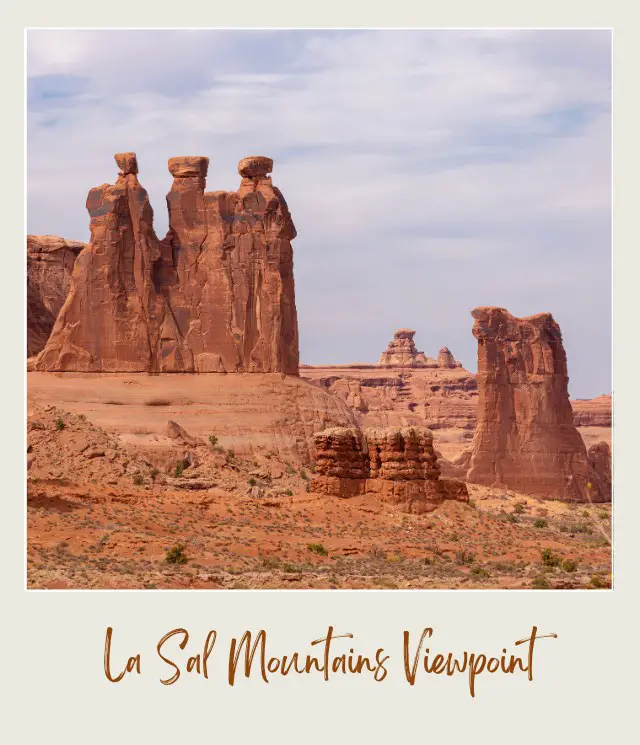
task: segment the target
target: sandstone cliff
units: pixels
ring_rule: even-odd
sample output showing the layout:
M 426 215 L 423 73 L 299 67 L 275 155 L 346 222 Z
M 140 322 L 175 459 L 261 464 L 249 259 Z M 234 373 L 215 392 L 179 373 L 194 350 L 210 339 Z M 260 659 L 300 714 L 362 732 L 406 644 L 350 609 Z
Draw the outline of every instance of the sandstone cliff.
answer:
M 27 356 L 30 357 L 39 353 L 44 347 L 48 339 L 58 314 L 66 299 L 71 283 L 71 276 L 76 258 L 85 247 L 85 243 L 67 240 L 54 236 L 27 235 Z
M 503 485 L 518 491 L 546 498 L 559 498 L 598 502 L 610 500 L 610 494 L 588 461 L 585 445 L 573 422 L 573 415 L 567 391 L 568 383 L 566 356 L 559 327 L 550 314 L 544 313 L 520 319 L 501 308 L 481 307 L 471 312 L 475 320 L 473 332 L 478 342 L 478 421 L 467 480 L 472 483 Z
M 120 153 L 115 156 L 120 172 L 115 185 L 105 184 L 90 191 L 86 206 L 91 216 L 91 241 L 75 265 L 70 292 L 60 312 L 49 340 L 36 365 L 38 370 L 101 372 L 277 372 L 298 374 L 298 339 L 291 242 L 296 234 L 286 202 L 269 177 L 273 161 L 262 157 L 244 158 L 238 167 L 242 179 L 238 192 L 205 192 L 208 158 L 191 156 L 171 158 L 168 167 L 175 180 L 167 197 L 170 225 L 167 237 L 160 242 L 153 231 L 153 212 L 146 192 L 139 182 L 136 154 Z

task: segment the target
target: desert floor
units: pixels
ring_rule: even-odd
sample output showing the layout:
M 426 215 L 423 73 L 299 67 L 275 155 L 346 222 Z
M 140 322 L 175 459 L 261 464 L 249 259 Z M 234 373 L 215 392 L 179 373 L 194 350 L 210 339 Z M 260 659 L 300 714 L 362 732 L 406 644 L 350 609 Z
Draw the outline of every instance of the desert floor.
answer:
M 241 418 L 223 417 L 220 389 L 181 387 L 175 400 L 146 387 L 154 382 L 111 377 L 99 390 L 93 378 L 30 376 L 27 426 L 31 460 L 27 480 L 27 587 L 48 589 L 181 588 L 223 589 L 488 588 L 605 588 L 611 586 L 611 506 L 544 501 L 500 489 L 469 485 L 471 504 L 447 502 L 428 515 L 405 514 L 369 495 L 348 499 L 322 496 L 309 491 L 311 472 L 301 464 L 294 446 L 298 432 L 276 409 L 287 410 L 291 396 L 307 395 L 294 380 L 282 393 L 274 382 L 271 397 L 272 435 L 264 441 L 257 436 L 265 427 L 251 416 L 255 401 L 245 394 Z M 180 474 L 175 473 L 177 447 L 164 433 L 168 419 L 175 419 L 202 438 L 191 450 L 197 460 Z M 448 458 L 469 445 L 464 432 L 436 430 L 435 445 Z M 250 425 L 255 427 L 248 452 L 237 447 Z M 212 417 L 218 421 L 219 442 L 208 441 Z M 587 436 L 609 440 L 610 429 Z

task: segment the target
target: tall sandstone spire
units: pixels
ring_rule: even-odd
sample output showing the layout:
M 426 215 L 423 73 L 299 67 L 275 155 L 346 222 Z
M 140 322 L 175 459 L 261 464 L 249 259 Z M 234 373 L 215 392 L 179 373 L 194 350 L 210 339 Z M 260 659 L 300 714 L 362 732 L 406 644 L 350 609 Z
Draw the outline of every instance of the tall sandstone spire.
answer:
M 298 375 L 298 333 L 294 291 L 292 241 L 296 233 L 286 202 L 268 175 L 273 167 L 272 159 L 261 157 L 244 158 L 238 167 L 242 180 L 238 192 L 205 192 L 208 158 L 197 156 L 171 157 L 168 168 L 175 179 L 167 198 L 170 229 L 165 239 L 159 242 L 152 228 L 153 214 L 146 191 L 138 184 L 136 154 L 124 153 L 114 156 L 121 170 L 115 185 L 106 184 L 91 190 L 86 204 L 91 216 L 91 242 L 75 265 L 70 293 L 59 315 L 50 338 L 36 365 L 37 369 L 65 371 L 230 372 L 279 372 Z
M 505 486 L 521 492 L 547 498 L 559 498 L 597 502 L 610 501 L 610 491 L 590 464 L 584 443 L 573 422 L 573 416 L 568 394 L 567 363 L 560 328 L 549 313 L 542 313 L 524 318 L 516 318 L 503 308 L 480 307 L 471 311 L 475 321 L 473 333 L 478 342 L 478 420 L 467 481 L 473 483 Z

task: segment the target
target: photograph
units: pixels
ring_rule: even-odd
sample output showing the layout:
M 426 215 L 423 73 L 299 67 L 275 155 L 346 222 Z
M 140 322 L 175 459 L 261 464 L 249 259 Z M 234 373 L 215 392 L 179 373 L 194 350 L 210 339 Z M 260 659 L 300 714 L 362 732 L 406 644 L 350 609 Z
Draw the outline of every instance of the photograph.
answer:
M 612 586 L 612 32 L 606 28 L 350 29 L 99 29 L 31 28 L 25 32 L 26 120 L 26 575 L 26 590 L 611 590 Z

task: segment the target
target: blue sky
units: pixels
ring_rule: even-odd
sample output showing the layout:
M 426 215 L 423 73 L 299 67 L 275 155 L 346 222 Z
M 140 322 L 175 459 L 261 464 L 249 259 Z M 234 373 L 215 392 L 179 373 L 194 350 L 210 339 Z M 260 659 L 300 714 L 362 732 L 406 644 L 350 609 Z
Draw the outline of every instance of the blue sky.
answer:
M 88 241 L 87 191 L 95 185 L 116 180 L 113 152 L 133 150 L 138 154 L 141 181 L 151 195 L 157 234 L 163 238 L 167 227 L 165 196 L 172 182 L 166 166 L 169 156 L 190 154 L 210 156 L 208 190 L 238 188 L 237 162 L 246 155 L 263 154 L 275 159 L 273 179 L 286 196 L 298 231 L 294 250 L 302 361 L 310 364 L 376 361 L 397 327 L 415 327 L 417 345 L 431 356 L 446 344 L 468 369 L 476 370 L 476 347 L 469 310 L 478 305 L 500 305 L 521 316 L 549 310 L 561 325 L 568 355 L 571 396 L 588 397 L 611 391 L 611 345 L 610 36 L 608 31 L 81 31 L 39 30 L 28 33 L 28 231 Z

